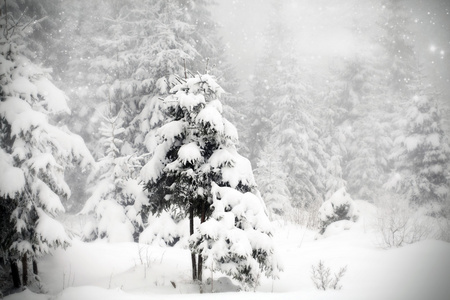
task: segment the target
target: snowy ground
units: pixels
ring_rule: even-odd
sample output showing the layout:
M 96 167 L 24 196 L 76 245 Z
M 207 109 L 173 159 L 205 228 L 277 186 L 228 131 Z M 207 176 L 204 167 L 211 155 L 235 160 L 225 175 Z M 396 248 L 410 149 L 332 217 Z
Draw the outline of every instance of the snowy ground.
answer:
M 379 247 L 379 240 L 374 223 L 376 212 L 374 207 L 362 201 L 355 201 L 361 214 L 360 219 L 347 231 L 337 225 L 327 236 L 318 238 L 316 233 L 293 224 L 274 223 L 276 241 L 279 253 L 284 263 L 284 271 L 279 280 L 262 279 L 261 286 L 254 292 L 220 293 L 210 294 L 212 286 L 206 286 L 203 294 L 199 294 L 199 287 L 191 282 L 190 257 L 188 251 L 178 248 L 165 248 L 129 243 L 85 243 L 74 240 L 72 246 L 65 251 L 60 249 L 40 262 L 40 269 L 42 282 L 48 291 L 47 295 L 35 294 L 27 290 L 21 293 L 4 297 L 8 300 L 47 299 L 61 300 L 84 299 L 135 300 L 152 298 L 157 299 L 210 299 L 256 299 L 260 300 L 271 299 L 375 299 L 379 300 L 450 299 L 450 244 L 430 239 L 396 249 L 384 250 Z M 334 272 L 347 265 L 347 271 L 342 280 L 342 289 L 322 291 L 316 289 L 311 279 L 311 266 L 316 264 L 321 261 Z M 215 280 L 214 290 L 234 290 L 227 280 L 222 284 Z M 219 279 L 219 275 L 214 273 L 214 279 Z M 210 277 L 208 271 L 205 277 Z

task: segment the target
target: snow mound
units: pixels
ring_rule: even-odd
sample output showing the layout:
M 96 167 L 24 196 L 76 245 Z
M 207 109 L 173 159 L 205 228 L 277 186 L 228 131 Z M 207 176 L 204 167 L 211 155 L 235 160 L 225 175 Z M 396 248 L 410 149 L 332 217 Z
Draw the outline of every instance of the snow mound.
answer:
M 212 280 L 213 279 L 209 278 L 206 280 L 206 284 L 203 285 L 203 291 L 206 292 L 218 293 L 231 292 L 237 292 L 241 290 L 240 286 L 239 285 L 235 285 L 230 278 L 226 277 L 220 277 L 220 278 Z
M 354 222 L 347 220 L 340 220 L 335 222 L 334 222 L 327 226 L 324 233 L 323 232 L 323 237 L 326 237 L 338 234 L 339 233 L 346 230 L 350 230 L 353 227 L 354 223 Z

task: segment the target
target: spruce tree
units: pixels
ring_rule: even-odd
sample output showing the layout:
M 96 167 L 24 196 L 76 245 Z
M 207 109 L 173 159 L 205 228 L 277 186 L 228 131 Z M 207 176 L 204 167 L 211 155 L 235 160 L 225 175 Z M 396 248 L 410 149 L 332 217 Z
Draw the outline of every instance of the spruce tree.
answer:
M 175 209 L 181 217 L 189 217 L 191 237 L 196 231 L 194 224 L 194 218 L 199 217 L 201 225 L 208 221 L 213 211 L 212 207 L 214 195 L 213 186 L 226 187 L 240 193 L 258 193 L 249 161 L 237 153 L 236 146 L 238 139 L 236 128 L 222 116 L 222 106 L 218 98 L 224 91 L 209 74 L 184 79 L 177 78 L 178 83 L 170 89 L 170 95 L 164 99 L 168 120 L 158 131 L 159 142 L 150 160 L 141 170 L 141 177 L 146 183 L 149 199 L 148 211 L 157 214 L 164 210 Z M 195 237 L 191 244 L 193 280 L 202 280 L 203 260 L 203 255 L 208 255 L 207 249 L 200 247 L 201 242 L 195 242 Z M 264 206 L 261 201 L 257 209 L 264 210 Z M 269 255 L 272 253 L 260 254 L 255 252 L 254 255 Z

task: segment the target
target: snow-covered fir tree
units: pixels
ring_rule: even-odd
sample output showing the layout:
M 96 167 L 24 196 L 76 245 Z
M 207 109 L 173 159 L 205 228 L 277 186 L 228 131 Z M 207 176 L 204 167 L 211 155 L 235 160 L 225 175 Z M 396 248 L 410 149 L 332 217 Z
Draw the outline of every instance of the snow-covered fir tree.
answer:
M 27 47 L 35 60 L 42 62 L 46 65 L 52 65 L 57 69 L 58 65 L 57 61 L 61 58 L 58 51 L 54 47 L 57 43 L 58 30 L 62 20 L 60 19 L 62 8 L 61 1 L 56 2 L 52 0 L 43 0 L 39 1 L 31 0 L 22 0 L 18 1 L 12 0 L 4 0 L 2 3 L 2 10 L 7 12 L 16 20 L 20 19 L 21 23 L 33 25 L 33 31 L 23 38 L 27 44 Z
M 328 85 L 330 90 L 325 97 L 325 105 L 328 118 L 325 132 L 327 142 L 335 159 L 339 159 L 341 163 L 342 176 L 345 180 L 349 192 L 356 197 L 373 200 L 380 195 L 388 173 L 388 159 L 392 146 L 390 132 L 393 128 L 392 123 L 386 116 L 386 104 L 385 71 L 379 57 L 383 57 L 381 49 L 376 48 L 372 49 L 365 49 L 352 57 L 338 61 L 332 71 L 332 77 Z
M 283 5 L 274 1 L 273 5 L 276 17 L 269 25 L 266 34 L 266 50 L 255 67 L 259 77 L 253 86 L 254 98 L 248 110 L 251 131 L 250 135 L 259 140 L 250 140 L 253 163 L 258 164 L 262 150 L 270 141 L 275 143 L 272 147 L 278 149 L 283 165 L 283 170 L 286 174 L 286 185 L 289 190 L 290 200 L 293 206 L 300 207 L 311 207 L 322 202 L 326 193 L 324 182 L 328 182 L 331 175 L 326 169 L 330 156 L 325 151 L 325 145 L 320 138 L 322 134 L 320 129 L 314 100 L 317 96 L 310 76 L 311 72 L 301 65 L 295 54 L 295 46 L 288 38 L 291 29 L 281 22 L 283 14 Z
M 97 164 L 96 172 L 90 175 L 96 180 L 95 184 L 92 188 L 93 192 L 91 197 L 87 201 L 81 213 L 86 214 L 93 213 L 96 221 L 88 223 L 84 229 L 83 236 L 83 240 L 105 239 L 112 242 L 137 241 L 140 233 L 143 229 L 143 223 L 139 213 L 142 209 L 142 205 L 148 202 L 146 195 L 143 192 L 143 186 L 140 185 L 137 179 L 137 169 L 141 166 L 138 158 L 134 154 L 123 156 L 120 150 L 123 145 L 123 135 L 126 130 L 122 127 L 123 121 L 121 117 L 122 109 L 120 109 L 117 115 L 112 115 L 113 108 L 111 106 L 109 115 L 105 116 L 99 130 L 103 136 L 100 141 L 103 146 L 105 156 L 101 158 Z
M 450 194 L 449 182 L 446 173 L 450 160 L 450 147 L 441 127 L 441 114 L 436 99 L 437 95 L 423 89 L 417 91 L 416 95 L 413 96 L 408 103 L 408 108 L 405 117 L 400 120 L 401 132 L 395 141 L 395 150 L 391 158 L 396 162 L 395 167 L 395 171 L 390 180 L 386 185 L 389 188 L 393 189 L 403 195 L 412 204 L 420 205 L 431 202 L 442 204 L 447 201 Z
M 26 34 L 32 33 L 32 28 L 22 23 L 11 14 L 1 15 L 0 23 L 0 64 L 1 68 L 0 85 L 0 132 L 1 136 L 0 161 L 2 171 L 0 175 L 0 196 L 1 206 L 7 208 L 5 217 L 11 222 L 3 222 L 2 235 L 2 256 L 10 258 L 14 284 L 21 285 L 18 277 L 17 260 L 22 259 L 22 284 L 27 286 L 29 261 L 36 259 L 58 247 L 66 247 L 70 242 L 70 238 L 63 226 L 56 218 L 57 214 L 65 211 L 60 199 L 70 197 L 70 189 L 64 178 L 64 170 L 78 164 L 84 169 L 93 164 L 93 159 L 81 138 L 71 132 L 64 126 L 56 126 L 53 118 L 70 113 L 65 94 L 52 83 L 48 70 L 32 62 L 28 57 L 32 56 L 24 41 Z M 33 271 L 37 274 L 37 264 L 33 262 Z M 8 12 L 2 6 L 2 13 Z
M 282 267 L 276 255 L 272 235 L 271 223 L 268 218 L 261 198 L 256 194 L 249 192 L 244 193 L 232 187 L 220 187 L 213 182 L 211 191 L 212 195 L 212 213 L 210 218 L 199 225 L 196 232 L 190 237 L 190 246 L 195 252 L 200 254 L 204 262 L 204 266 L 212 272 L 219 271 L 239 281 L 244 289 L 254 288 L 259 285 L 262 274 L 276 280 Z
M 275 148 L 275 143 L 269 142 L 260 154 L 261 157 L 255 170 L 255 178 L 259 185 L 259 189 L 262 196 L 268 209 L 269 216 L 273 218 L 281 217 L 282 218 L 288 214 L 292 208 L 291 204 L 289 190 L 286 184 L 287 180 L 287 175 L 284 169 L 280 154 Z
M 265 270 L 269 276 L 277 266 L 273 264 L 273 246 L 268 220 L 263 202 L 259 197 L 249 161 L 237 153 L 236 146 L 238 140 L 237 129 L 222 116 L 222 105 L 218 98 L 224 91 L 209 74 L 184 79 L 178 78 L 179 83 L 170 89 L 171 95 L 165 98 L 164 102 L 169 120 L 158 131 L 159 143 L 150 160 L 141 170 L 141 178 L 145 181 L 149 197 L 148 210 L 152 213 L 158 213 L 164 210 L 175 208 L 181 217 L 189 216 L 190 226 L 193 279 L 202 281 L 202 269 L 209 266 L 203 265 L 203 256 L 215 264 L 214 269 L 220 269 L 251 286 L 257 285 L 258 270 Z M 221 203 L 217 191 L 223 188 L 241 196 L 243 206 L 251 206 L 252 212 L 248 212 L 248 220 L 244 226 L 245 210 L 238 213 L 238 207 L 227 231 L 232 230 L 239 232 L 240 241 L 251 245 L 247 259 L 249 262 L 240 267 L 236 260 L 244 253 L 236 252 L 236 247 L 226 247 L 221 257 L 212 254 L 211 249 L 204 244 L 216 242 L 207 232 L 214 222 L 225 222 L 220 220 L 221 212 L 232 211 L 234 206 L 238 206 L 239 202 L 228 200 Z M 266 239 L 264 245 L 253 243 L 249 227 Z M 194 225 L 194 217 L 199 217 L 201 225 L 196 229 Z M 251 217 L 250 213 L 256 213 L 259 217 Z M 226 217 L 226 223 L 232 219 Z M 228 194 L 223 191 L 223 198 Z
M 390 131 L 392 138 L 395 142 L 394 150 L 390 157 L 394 167 L 394 174 L 385 186 L 400 192 L 413 204 L 423 204 L 429 201 L 441 203 L 448 197 L 448 181 L 445 177 L 445 169 L 448 164 L 448 143 L 442 130 L 442 125 L 440 119 L 440 109 L 434 92 L 424 86 L 416 52 L 414 48 L 414 34 L 411 29 L 412 19 L 411 11 L 406 8 L 406 2 L 401 0 L 390 0 L 384 2 L 382 14 L 382 32 L 381 42 L 386 52 L 387 56 L 385 67 L 388 72 L 389 88 L 387 93 L 386 114 L 392 121 L 393 125 Z
M 275 104 L 273 99 L 279 95 L 277 82 L 271 80 L 280 67 L 280 62 L 279 57 L 281 53 L 285 53 L 284 45 L 287 32 L 281 21 L 281 17 L 283 4 L 276 2 L 272 3 L 271 17 L 264 34 L 265 41 L 263 55 L 256 60 L 255 67 L 255 75 L 250 82 L 253 94 L 245 109 L 246 110 L 247 130 L 243 132 L 244 139 L 249 149 L 249 158 L 253 165 L 257 166 L 260 154 L 268 142 L 274 123 L 270 116 L 274 110 Z
M 320 138 L 321 132 L 318 121 L 313 114 L 313 102 L 309 91 L 310 87 L 308 81 L 304 80 L 300 82 L 296 80 L 301 72 L 299 65 L 295 60 L 288 59 L 280 63 L 280 78 L 276 81 L 279 88 L 280 94 L 272 99 L 276 108 L 271 117 L 275 124 L 272 134 L 285 164 L 284 169 L 287 175 L 287 185 L 290 192 L 292 205 L 298 207 L 310 207 L 322 202 L 326 192 L 324 183 L 330 175 L 325 168 L 330 156 L 324 150 L 324 145 Z

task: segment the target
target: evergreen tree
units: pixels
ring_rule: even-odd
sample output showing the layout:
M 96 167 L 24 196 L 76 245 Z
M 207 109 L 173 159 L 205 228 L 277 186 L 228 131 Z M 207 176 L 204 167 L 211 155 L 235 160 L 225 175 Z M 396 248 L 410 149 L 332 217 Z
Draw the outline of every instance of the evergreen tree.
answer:
M 277 85 L 278 81 L 270 80 L 279 76 L 280 66 L 280 57 L 281 53 L 285 53 L 285 41 L 287 33 L 285 28 L 281 22 L 282 4 L 276 2 L 272 2 L 272 14 L 264 35 L 265 41 L 263 55 L 257 59 L 255 66 L 255 75 L 250 83 L 253 95 L 245 109 L 247 113 L 247 130 L 243 132 L 249 152 L 249 158 L 253 165 L 256 166 L 262 150 L 268 142 L 274 123 L 271 117 L 275 107 L 274 98 L 280 95 Z
M 220 187 L 212 182 L 212 212 L 211 217 L 199 226 L 196 233 L 190 237 L 190 248 L 200 254 L 204 260 L 204 266 L 210 268 L 211 272 L 217 271 L 226 274 L 239 281 L 245 289 L 254 288 L 259 285 L 262 273 L 274 279 L 278 278 L 279 272 L 282 268 L 277 259 L 272 239 L 271 224 L 266 214 L 262 200 L 255 193 L 243 193 L 231 187 Z
M 65 210 L 60 199 L 70 197 L 70 190 L 64 178 L 64 169 L 78 164 L 84 169 L 93 164 L 93 159 L 80 137 L 70 132 L 67 128 L 54 125 L 50 118 L 70 113 L 64 93 L 54 86 L 47 70 L 33 63 L 25 54 L 30 54 L 24 37 L 33 29 L 19 22 L 12 13 L 7 12 L 6 8 L 2 6 L 0 41 L 0 63 L 2 70 L 0 96 L 0 129 L 1 139 L 0 162 L 2 171 L 0 181 L 0 198 L 1 206 L 6 208 L 6 222 L 2 222 L 2 246 L 3 254 L 10 258 L 14 284 L 20 285 L 17 260 L 22 259 L 22 285 L 28 285 L 28 261 L 33 260 L 33 271 L 37 273 L 36 259 L 58 247 L 66 247 L 71 240 L 61 223 L 55 219 L 56 215 Z
M 380 195 L 389 170 L 388 158 L 392 147 L 391 134 L 393 127 L 392 120 L 386 117 L 386 93 L 385 72 L 379 58 L 383 56 L 381 51 L 376 48 L 374 50 L 361 52 L 350 58 L 341 60 L 337 68 L 332 70 L 333 78 L 330 84 L 330 92 L 326 95 L 325 102 L 329 119 L 326 132 L 327 139 L 333 157 L 340 160 L 342 176 L 350 193 L 360 198 L 374 200 Z
M 281 22 L 283 14 L 283 5 L 277 2 L 273 3 L 275 17 L 271 21 L 266 32 L 266 42 L 264 54 L 256 66 L 256 72 L 258 76 L 253 87 L 254 99 L 249 107 L 250 134 L 255 140 L 250 139 L 252 162 L 257 164 L 261 157 L 262 150 L 266 147 L 274 147 L 278 149 L 280 157 L 284 163 L 282 171 L 286 174 L 286 185 L 289 190 L 290 200 L 293 206 L 300 207 L 311 207 L 322 201 L 326 192 L 324 182 L 331 183 L 330 178 L 338 174 L 331 174 L 326 167 L 331 158 L 325 151 L 325 145 L 321 139 L 322 133 L 315 104 L 318 94 L 312 80 L 312 71 L 301 65 L 299 60 L 295 55 L 296 47 L 288 37 L 291 31 Z M 276 145 L 268 145 L 269 141 L 274 142 Z
M 175 209 L 181 217 L 188 216 L 190 221 L 190 235 L 195 234 L 194 217 L 198 217 L 203 225 L 210 217 L 212 212 L 213 196 L 213 185 L 228 187 L 240 193 L 257 193 L 256 186 L 249 161 L 237 153 L 235 146 L 238 139 L 236 128 L 222 116 L 222 106 L 218 98 L 223 92 L 222 88 L 218 85 L 210 75 L 198 75 L 192 78 L 186 79 L 176 78 L 179 83 L 170 89 L 171 95 L 165 98 L 164 102 L 168 116 L 168 122 L 159 129 L 159 143 L 150 160 L 141 170 L 141 176 L 146 183 L 150 202 L 148 208 L 151 213 L 159 213 L 164 210 Z M 191 245 L 193 276 L 194 280 L 202 280 L 203 260 L 203 255 L 208 255 L 207 249 L 199 247 L 199 243 L 193 241 Z M 260 254 L 256 252 L 252 255 L 270 255 L 270 252 Z
M 448 145 L 442 130 L 439 110 L 436 100 L 436 95 L 423 87 L 420 68 L 417 67 L 417 59 L 413 44 L 414 40 L 414 35 L 410 28 L 411 20 L 411 12 L 406 9 L 404 0 L 391 0 L 384 3 L 382 15 L 384 19 L 382 25 L 383 33 L 381 41 L 387 54 L 386 67 L 390 84 L 388 92 L 387 115 L 396 120 L 394 130 L 391 130 L 395 146 L 391 158 L 394 163 L 394 174 L 385 186 L 402 193 L 412 204 L 423 204 L 429 201 L 442 203 L 448 195 L 448 181 L 445 177 L 445 169 L 448 164 Z
M 442 204 L 447 200 L 450 194 L 448 178 L 446 178 L 446 172 L 450 159 L 450 149 L 446 138 L 441 128 L 441 121 L 440 112 L 436 100 L 436 95 L 421 89 L 410 99 L 405 117 L 400 121 L 403 134 L 398 137 L 395 142 L 396 149 L 392 156 L 393 160 L 396 161 L 395 172 L 386 186 L 397 191 L 413 204 L 420 205 L 431 202 Z
M 296 69 L 299 65 L 293 60 L 288 60 L 281 65 L 284 73 L 278 85 L 280 89 L 280 95 L 272 100 L 276 104 L 276 109 L 272 116 L 275 124 L 272 134 L 276 137 L 275 141 L 281 155 L 282 160 L 286 162 L 284 169 L 287 175 L 287 180 L 286 184 L 292 197 L 292 205 L 298 207 L 309 207 L 315 203 L 321 203 L 326 192 L 323 184 L 328 176 L 325 166 L 329 156 L 324 150 L 324 145 L 320 139 L 321 131 L 318 126 L 318 122 L 313 115 L 312 100 L 308 91 L 307 81 L 299 82 L 295 80 L 296 74 L 300 74 L 301 71 Z M 287 66 L 290 66 L 291 71 L 287 73 Z
M 385 0 L 382 5 L 380 25 L 382 32 L 379 41 L 383 47 L 386 53 L 385 68 L 387 72 L 386 76 L 389 89 L 389 98 L 387 104 L 389 104 L 391 110 L 398 106 L 398 102 L 405 98 L 405 96 L 411 96 L 409 87 L 410 82 L 416 78 L 416 66 L 417 64 L 416 53 L 414 49 L 414 35 L 410 28 L 412 19 L 411 12 L 405 6 L 405 0 Z
M 54 47 L 56 43 L 61 19 L 61 12 L 62 8 L 61 3 L 50 0 L 43 0 L 39 1 L 31 0 L 3 0 L 2 6 L 15 20 L 19 20 L 23 24 L 32 25 L 32 29 L 27 35 L 23 37 L 27 45 L 29 53 L 29 57 L 46 65 L 50 65 L 57 66 L 58 54 Z
M 97 164 L 97 168 L 91 176 L 97 180 L 93 188 L 93 194 L 87 201 L 81 213 L 86 214 L 93 212 L 96 219 L 94 224 L 88 223 L 84 229 L 83 238 L 88 241 L 98 238 L 106 239 L 111 242 L 132 241 L 137 241 L 140 233 L 143 229 L 143 223 L 139 213 L 141 211 L 142 205 L 146 203 L 147 199 L 143 192 L 143 188 L 136 179 L 136 168 L 140 167 L 139 159 L 132 155 L 122 156 L 120 150 L 123 143 L 122 137 L 125 130 L 122 126 L 121 109 L 118 115 L 114 116 L 105 116 L 100 128 L 102 135 L 101 142 L 104 148 L 105 155 Z
M 255 178 L 260 187 L 259 189 L 268 209 L 269 216 L 275 218 L 276 216 L 285 217 L 290 211 L 292 209 L 291 204 L 291 197 L 289 193 L 289 190 L 286 184 L 287 180 L 287 175 L 284 169 L 280 154 L 274 147 L 275 143 L 268 143 L 261 153 L 260 152 L 261 158 L 255 171 Z
M 64 73 L 64 82 L 71 83 L 72 97 L 76 99 L 77 111 L 80 115 L 75 121 L 81 135 L 89 140 L 94 153 L 101 153 L 101 146 L 97 142 L 100 137 L 92 134 L 106 112 L 110 99 L 118 108 L 123 107 L 122 115 L 125 131 L 123 155 L 134 153 L 142 154 L 148 151 L 153 152 L 155 129 L 162 125 L 163 115 L 161 111 L 159 98 L 167 94 L 166 83 L 170 74 L 181 74 L 184 70 L 195 73 L 206 69 L 216 73 L 215 64 L 226 65 L 219 39 L 215 33 L 216 25 L 211 18 L 208 9 L 210 1 L 190 1 L 184 0 L 156 1 L 145 1 L 128 0 L 124 1 L 93 2 L 85 1 L 66 4 L 74 10 L 66 12 L 72 21 L 65 25 L 65 40 L 74 47 L 70 54 L 73 59 L 67 62 L 67 69 Z M 209 56 L 212 62 L 209 67 L 206 60 Z M 77 120 L 89 120 L 88 125 Z

